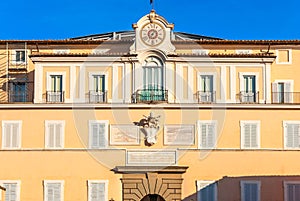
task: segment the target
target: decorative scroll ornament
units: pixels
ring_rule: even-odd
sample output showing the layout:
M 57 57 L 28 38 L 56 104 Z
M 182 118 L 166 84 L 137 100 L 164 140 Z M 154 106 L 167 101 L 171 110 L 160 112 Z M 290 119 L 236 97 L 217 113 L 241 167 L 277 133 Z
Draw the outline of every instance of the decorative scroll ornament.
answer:
M 141 130 L 145 135 L 145 141 L 146 145 L 150 146 L 156 143 L 157 141 L 157 133 L 159 129 L 159 120 L 160 116 L 154 117 L 154 116 L 152 112 L 151 111 L 149 116 L 142 115 L 145 117 L 138 122 L 135 122 L 135 124 L 141 127 L 142 127 Z

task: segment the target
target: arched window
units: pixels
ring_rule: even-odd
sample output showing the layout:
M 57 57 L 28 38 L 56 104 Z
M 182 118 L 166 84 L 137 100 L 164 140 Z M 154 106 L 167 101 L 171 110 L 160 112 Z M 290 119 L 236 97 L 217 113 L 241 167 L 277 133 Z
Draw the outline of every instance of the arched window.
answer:
M 164 66 L 162 61 L 158 58 L 154 56 L 149 56 L 143 63 L 143 88 L 138 90 L 135 95 L 137 96 L 134 98 L 135 102 L 164 102 L 168 100 L 168 93 L 164 86 Z
M 144 89 L 157 89 L 161 90 L 164 89 L 163 82 L 163 64 L 161 60 L 156 57 L 152 56 L 150 57 L 149 57 L 144 61 L 143 68 L 143 81 Z

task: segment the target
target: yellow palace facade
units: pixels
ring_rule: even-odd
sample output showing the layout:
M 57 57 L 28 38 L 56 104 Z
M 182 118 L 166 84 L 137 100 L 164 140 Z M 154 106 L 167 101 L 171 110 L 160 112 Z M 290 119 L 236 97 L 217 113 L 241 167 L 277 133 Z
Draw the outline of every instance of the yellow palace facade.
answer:
M 132 31 L 117 32 L 60 40 L 0 40 L 0 149 L 0 199 L 7 201 L 121 201 L 177 201 L 181 200 L 192 201 L 300 201 L 300 79 L 300 40 L 227 40 L 173 31 L 174 26 L 153 10 L 133 25 Z

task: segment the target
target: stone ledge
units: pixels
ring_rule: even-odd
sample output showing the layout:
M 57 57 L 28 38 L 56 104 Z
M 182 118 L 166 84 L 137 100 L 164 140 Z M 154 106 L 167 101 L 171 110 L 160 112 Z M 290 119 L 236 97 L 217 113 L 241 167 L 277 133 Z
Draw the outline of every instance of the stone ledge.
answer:
M 181 174 L 185 173 L 188 168 L 187 166 L 148 166 L 116 166 L 112 171 L 116 172 L 114 173 L 125 174 L 145 173 L 149 172 L 160 173 L 166 173 Z

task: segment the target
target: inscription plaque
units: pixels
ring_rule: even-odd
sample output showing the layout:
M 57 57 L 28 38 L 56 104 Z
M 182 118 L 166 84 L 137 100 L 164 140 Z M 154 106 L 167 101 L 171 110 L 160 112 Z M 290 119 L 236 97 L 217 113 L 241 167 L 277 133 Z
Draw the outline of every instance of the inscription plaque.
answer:
M 165 150 L 142 151 L 133 150 L 135 151 L 127 151 L 127 165 L 138 165 L 142 166 L 147 165 L 151 166 L 168 165 L 174 165 L 177 163 L 176 156 L 176 151 L 174 150 L 165 151 Z
M 110 145 L 139 145 L 140 143 L 139 127 L 138 126 L 128 125 L 111 125 L 110 128 Z
M 194 145 L 195 143 L 195 129 L 194 125 L 165 125 L 164 128 L 164 144 L 167 145 L 186 145 L 184 146 L 190 145 Z

